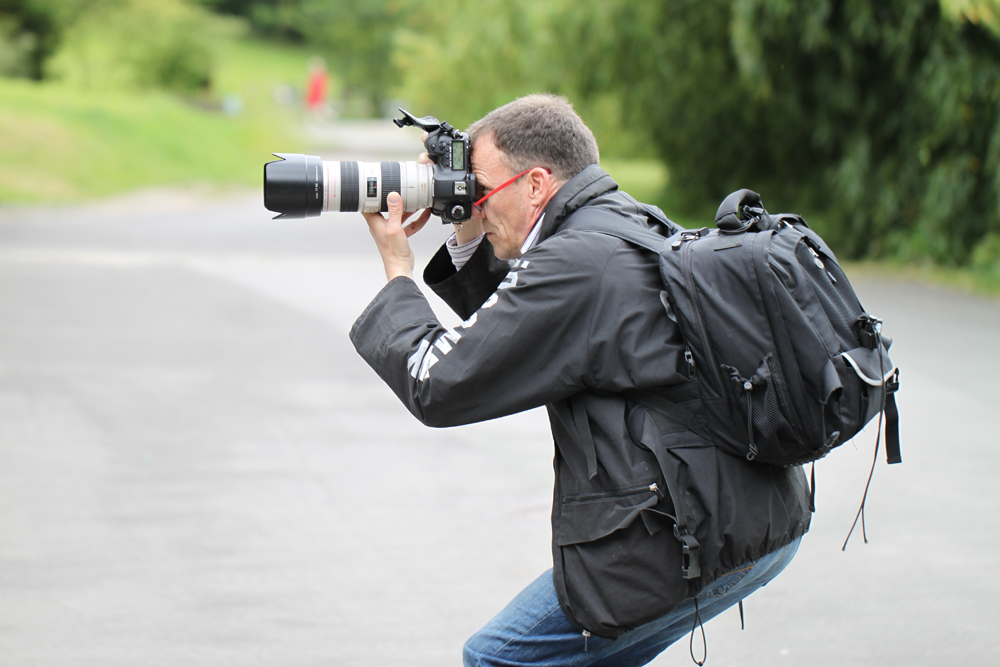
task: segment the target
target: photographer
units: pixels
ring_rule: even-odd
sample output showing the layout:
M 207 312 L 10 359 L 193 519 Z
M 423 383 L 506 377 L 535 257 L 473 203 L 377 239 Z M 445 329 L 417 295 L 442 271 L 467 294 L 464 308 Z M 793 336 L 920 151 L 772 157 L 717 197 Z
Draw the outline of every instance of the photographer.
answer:
M 657 210 L 632 200 L 598 165 L 599 155 L 593 135 L 563 98 L 533 94 L 495 110 L 469 128 L 477 190 L 473 219 L 464 223 L 425 267 L 424 280 L 466 321 L 450 330 L 440 324 L 412 278 L 414 260 L 407 239 L 427 222 L 428 211 L 404 226 L 400 196 L 388 196 L 388 215 L 364 214 L 384 262 L 388 283 L 356 322 L 350 336 L 357 350 L 419 420 L 429 426 L 449 426 L 482 421 L 546 405 L 554 437 L 553 569 L 542 575 L 465 644 L 466 665 L 643 665 L 695 628 L 767 583 L 790 562 L 810 521 L 808 487 L 801 469 L 759 465 L 721 453 L 684 425 L 627 397 L 633 389 L 647 389 L 695 412 L 700 405 L 683 341 L 661 298 L 663 287 L 654 255 L 607 234 L 585 230 L 584 220 L 599 216 L 620 225 L 642 225 L 667 236 L 679 229 Z

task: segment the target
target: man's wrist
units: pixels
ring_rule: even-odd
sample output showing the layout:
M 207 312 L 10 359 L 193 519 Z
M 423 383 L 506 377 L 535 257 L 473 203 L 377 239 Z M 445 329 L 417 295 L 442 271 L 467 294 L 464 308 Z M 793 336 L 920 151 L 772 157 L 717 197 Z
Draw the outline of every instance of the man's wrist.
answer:
M 398 277 L 404 277 L 413 279 L 412 267 L 408 266 L 402 266 L 387 264 L 385 266 L 385 270 L 387 281 L 391 281 Z
M 458 245 L 464 245 L 482 235 L 483 232 L 481 220 L 472 218 L 461 223 L 453 225 L 455 232 L 456 241 Z

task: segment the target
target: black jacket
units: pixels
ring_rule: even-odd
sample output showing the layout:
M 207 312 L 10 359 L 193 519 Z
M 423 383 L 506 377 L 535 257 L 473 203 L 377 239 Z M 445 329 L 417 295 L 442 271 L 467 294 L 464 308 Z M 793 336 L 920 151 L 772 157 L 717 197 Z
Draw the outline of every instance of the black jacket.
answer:
M 595 634 L 610 637 L 661 616 L 719 576 L 783 546 L 805 533 L 809 526 L 808 489 L 801 469 L 765 466 L 724 455 L 694 433 L 622 395 L 636 387 L 654 390 L 696 411 L 699 406 L 676 325 L 661 304 L 662 284 L 655 255 L 608 235 L 572 229 L 572 214 L 583 207 L 601 211 L 620 224 L 651 225 L 644 208 L 623 192 L 603 170 L 593 164 L 562 187 L 547 206 L 537 244 L 514 262 L 498 260 L 486 239 L 459 273 L 443 247 L 428 264 L 424 280 L 466 321 L 451 331 L 441 326 L 414 282 L 401 277 L 389 282 L 356 322 L 350 336 L 358 351 L 418 419 L 431 426 L 449 426 L 486 420 L 546 405 L 555 444 L 555 485 L 552 518 L 555 587 L 568 618 Z M 684 579 L 685 562 L 675 523 L 695 537 L 698 578 Z M 675 229 L 657 225 L 665 235 Z

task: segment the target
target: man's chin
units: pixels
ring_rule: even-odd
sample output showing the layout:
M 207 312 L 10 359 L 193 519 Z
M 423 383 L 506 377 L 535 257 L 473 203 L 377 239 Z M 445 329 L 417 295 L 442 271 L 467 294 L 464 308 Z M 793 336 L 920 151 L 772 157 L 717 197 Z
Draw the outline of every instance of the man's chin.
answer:
M 494 244 L 493 247 L 494 256 L 502 260 L 513 260 L 520 256 L 520 253 L 514 252 L 510 249 L 503 246 L 498 246 Z

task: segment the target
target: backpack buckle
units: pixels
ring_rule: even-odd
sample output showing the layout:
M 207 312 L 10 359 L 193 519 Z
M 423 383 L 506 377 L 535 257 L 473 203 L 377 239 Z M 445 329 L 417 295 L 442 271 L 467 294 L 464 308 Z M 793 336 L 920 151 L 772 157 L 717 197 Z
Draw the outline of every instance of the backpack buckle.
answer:
M 696 579 L 700 577 L 700 544 L 692 535 L 685 533 L 683 535 L 675 523 L 673 531 L 676 538 L 681 542 L 682 550 L 682 555 L 681 568 L 684 579 L 688 580 L 692 579 Z
M 695 240 L 708 235 L 710 230 L 706 227 L 703 227 L 697 230 L 686 230 L 677 235 L 677 239 L 672 243 L 671 248 L 676 251 L 680 249 L 684 242 Z
M 880 336 L 879 327 L 882 321 L 867 314 L 863 313 L 855 320 L 853 328 L 861 346 L 871 350 L 877 347 Z
M 895 393 L 899 388 L 899 371 L 897 368 L 890 379 L 886 380 L 884 385 L 886 393 L 889 394 Z

